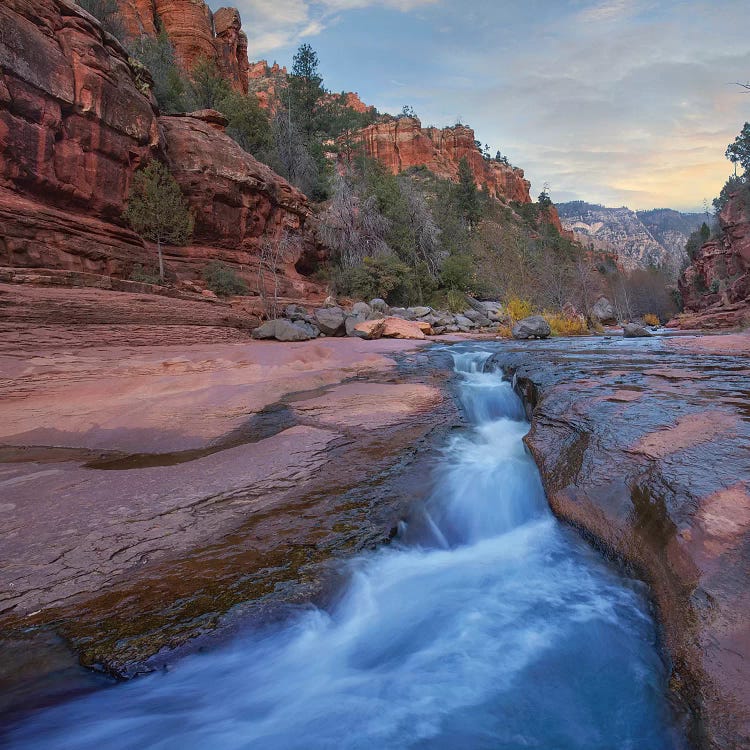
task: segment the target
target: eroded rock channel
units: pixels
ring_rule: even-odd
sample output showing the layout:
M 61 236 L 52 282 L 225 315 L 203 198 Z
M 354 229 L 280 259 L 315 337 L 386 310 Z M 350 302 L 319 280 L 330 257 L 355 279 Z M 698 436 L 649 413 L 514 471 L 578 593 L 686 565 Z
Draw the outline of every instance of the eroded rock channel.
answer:
M 163 353 L 144 350 L 107 384 L 100 367 L 76 359 L 49 381 L 34 372 L 40 401 L 64 390 L 71 418 L 65 446 L 23 445 L 29 433 L 43 438 L 44 427 L 6 403 L 2 481 L 22 509 L 7 537 L 19 554 L 1 570 L 9 581 L 3 617 L 6 736 L 11 747 L 173 747 L 330 747 L 465 747 L 505 746 L 682 748 L 687 745 L 742 747 L 742 716 L 742 661 L 731 656 L 742 643 L 742 576 L 717 591 L 707 559 L 741 566 L 743 453 L 746 425 L 737 352 L 723 353 L 714 339 L 707 352 L 690 338 L 640 342 L 589 340 L 528 344 L 461 344 L 410 352 L 396 341 L 365 353 L 367 343 L 333 342 L 295 347 L 275 379 L 261 377 L 233 346 L 208 359 L 194 352 L 148 393 L 147 420 L 195 409 L 210 415 L 199 437 L 167 432 L 168 454 L 133 452 L 133 414 L 116 406 L 122 393 L 137 392 L 163 363 Z M 705 487 L 732 477 L 704 472 L 701 485 L 692 451 L 700 446 L 738 473 L 725 494 Z M 102 431 L 102 413 L 80 416 L 72 406 L 93 388 L 118 395 L 102 408 L 116 429 Z M 111 680 L 72 666 L 71 646 L 84 664 L 124 676 L 157 669 L 160 673 L 105 689 Z M 570 521 L 618 562 L 613 565 L 550 514 L 542 485 L 557 516 Z M 522 443 L 527 431 L 523 402 L 534 420 L 526 441 L 537 459 L 542 477 Z M 255 412 L 232 411 L 253 392 Z M 679 541 L 693 542 L 690 568 Z M 711 653 L 724 669 L 720 685 L 711 660 Z M 280 381 L 298 376 L 296 391 Z

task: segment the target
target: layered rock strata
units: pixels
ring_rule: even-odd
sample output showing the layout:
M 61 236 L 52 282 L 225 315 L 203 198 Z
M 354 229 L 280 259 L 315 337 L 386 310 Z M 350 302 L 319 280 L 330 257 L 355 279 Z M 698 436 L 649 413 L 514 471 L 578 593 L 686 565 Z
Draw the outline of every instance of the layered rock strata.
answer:
M 230 263 L 254 289 L 259 285 L 300 298 L 314 288 L 295 270 L 295 264 L 318 256 L 307 198 L 244 151 L 223 132 L 223 121 L 217 113 L 203 112 L 190 117 L 158 117 L 147 87 L 118 41 L 103 32 L 98 22 L 70 0 L 7 0 L 0 10 L 0 264 L 80 271 L 127 277 L 135 264 L 153 266 L 154 251 L 125 227 L 122 217 L 134 171 L 151 158 L 161 158 L 170 164 L 196 217 L 194 244 L 184 248 L 167 248 L 168 268 L 179 276 L 195 277 L 211 259 Z M 258 281 L 259 257 L 264 253 L 274 256 L 266 265 L 272 270 Z

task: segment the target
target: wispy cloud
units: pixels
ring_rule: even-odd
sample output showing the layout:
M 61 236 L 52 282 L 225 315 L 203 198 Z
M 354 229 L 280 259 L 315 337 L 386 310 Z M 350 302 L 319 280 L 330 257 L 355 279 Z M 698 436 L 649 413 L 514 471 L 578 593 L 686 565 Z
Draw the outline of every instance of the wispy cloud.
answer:
M 438 0 L 235 0 L 245 22 L 243 26 L 248 36 L 250 57 L 261 57 L 305 39 L 318 35 L 331 24 L 339 13 L 355 10 L 359 10 L 374 6 L 403 12 L 407 12 L 426 6 L 433 5 Z M 210 5 L 219 8 L 220 2 L 211 0 Z

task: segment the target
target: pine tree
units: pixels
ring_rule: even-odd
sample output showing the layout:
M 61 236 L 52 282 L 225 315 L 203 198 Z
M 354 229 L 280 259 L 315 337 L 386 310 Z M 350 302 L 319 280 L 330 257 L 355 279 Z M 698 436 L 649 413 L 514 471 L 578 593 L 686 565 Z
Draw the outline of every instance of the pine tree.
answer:
M 161 247 L 162 243 L 178 245 L 185 244 L 192 234 L 194 223 L 193 217 L 187 208 L 178 184 L 167 168 L 161 162 L 151 161 L 146 167 L 136 172 L 134 176 L 127 207 L 124 217 L 136 233 L 145 239 L 157 243 L 160 280 L 164 281 L 164 267 Z
M 191 76 L 190 94 L 192 100 L 191 105 L 198 109 L 213 109 L 221 111 L 222 105 L 231 92 L 229 83 L 219 70 L 214 61 L 201 57 L 193 69 Z
M 733 143 L 728 146 L 724 156 L 734 164 L 739 163 L 746 173 L 750 173 L 750 123 L 746 122 L 742 130 Z
M 458 204 L 460 212 L 469 225 L 473 226 L 477 224 L 481 216 L 481 210 L 477 188 L 474 177 L 467 159 L 464 156 L 459 163 L 459 184 L 457 190 Z
M 292 117 L 303 132 L 310 138 L 315 129 L 315 118 L 319 103 L 325 93 L 322 86 L 322 78 L 319 73 L 319 63 L 317 54 L 309 44 L 303 44 L 299 48 L 293 59 L 292 71 L 288 78 L 288 106 Z

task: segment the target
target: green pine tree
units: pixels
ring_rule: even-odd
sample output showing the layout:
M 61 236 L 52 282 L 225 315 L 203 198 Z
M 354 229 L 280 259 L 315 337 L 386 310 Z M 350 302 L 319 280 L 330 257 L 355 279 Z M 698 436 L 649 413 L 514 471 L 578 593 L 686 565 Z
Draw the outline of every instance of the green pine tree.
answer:
M 481 209 L 478 192 L 474 177 L 467 159 L 468 158 L 464 157 L 459 161 L 459 182 L 457 190 L 458 202 L 459 208 L 464 218 L 468 223 L 472 227 L 476 225 L 481 217 Z
M 178 184 L 165 165 L 157 161 L 151 161 L 147 166 L 135 173 L 124 217 L 135 232 L 145 239 L 157 243 L 160 280 L 164 281 L 164 268 L 161 243 L 177 245 L 185 244 L 192 235 L 195 220 L 186 205 Z
M 297 125 L 305 134 L 309 138 L 315 130 L 316 115 L 320 101 L 324 95 L 323 80 L 319 73 L 319 63 L 317 54 L 309 44 L 302 44 L 293 58 L 293 66 L 289 76 L 287 93 L 289 110 Z

